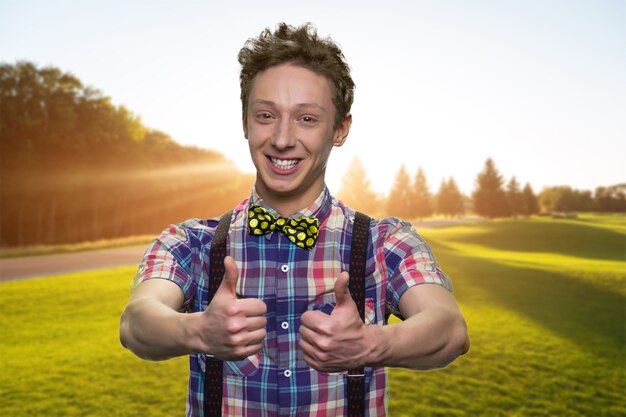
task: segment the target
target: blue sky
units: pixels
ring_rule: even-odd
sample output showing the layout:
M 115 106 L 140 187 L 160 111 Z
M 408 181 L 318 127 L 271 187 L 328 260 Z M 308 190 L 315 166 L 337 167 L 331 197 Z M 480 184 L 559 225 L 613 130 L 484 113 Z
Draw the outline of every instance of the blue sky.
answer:
M 0 0 L 0 61 L 8 63 L 26 59 L 41 66 L 52 65 L 68 71 L 141 117 L 145 125 L 167 132 L 178 142 L 219 150 L 245 171 L 254 171 L 241 130 L 237 54 L 246 39 L 283 20 L 295 24 L 312 21 L 322 35 L 329 35 L 343 47 L 357 85 L 351 134 L 345 146 L 334 150 L 326 177 L 332 191 L 338 191 L 342 177 L 355 154 L 361 159 L 376 191 L 387 192 L 401 163 L 413 176 L 418 166 L 423 168 L 433 192 L 443 177 L 453 176 L 464 192 L 472 191 L 475 177 L 490 156 L 507 180 L 514 175 L 522 183 L 529 182 L 537 192 L 544 186 L 566 184 L 585 190 L 626 181 L 626 32 L 626 1 L 385 1 L 318 1 L 307 4 L 283 1 L 67 1 Z

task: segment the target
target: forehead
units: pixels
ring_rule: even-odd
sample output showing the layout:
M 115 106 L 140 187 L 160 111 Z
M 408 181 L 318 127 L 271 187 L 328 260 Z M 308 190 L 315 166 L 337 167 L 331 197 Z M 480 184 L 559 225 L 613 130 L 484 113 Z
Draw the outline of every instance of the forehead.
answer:
M 286 105 L 292 104 L 313 103 L 326 108 L 334 108 L 332 99 L 333 89 L 331 82 L 326 77 L 304 67 L 291 64 L 284 64 L 271 67 L 257 74 L 253 80 L 248 103 L 252 103 L 256 100 L 264 100 Z

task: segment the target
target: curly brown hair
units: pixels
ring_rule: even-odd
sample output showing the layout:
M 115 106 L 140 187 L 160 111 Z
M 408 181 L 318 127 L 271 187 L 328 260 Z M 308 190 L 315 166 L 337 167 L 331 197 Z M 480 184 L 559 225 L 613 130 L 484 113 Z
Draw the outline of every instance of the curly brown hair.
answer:
M 246 117 L 248 100 L 253 80 L 256 75 L 271 67 L 287 63 L 291 63 L 305 68 L 324 76 L 331 81 L 334 86 L 334 93 L 333 102 L 336 108 L 335 127 L 339 126 L 350 110 L 353 102 L 355 85 L 350 74 L 350 69 L 340 48 L 332 39 L 318 37 L 316 28 L 308 22 L 296 28 L 281 21 L 273 33 L 269 27 L 262 31 L 258 38 L 252 38 L 248 39 L 238 54 L 238 60 L 241 65 L 240 81 L 242 108 L 243 116 Z

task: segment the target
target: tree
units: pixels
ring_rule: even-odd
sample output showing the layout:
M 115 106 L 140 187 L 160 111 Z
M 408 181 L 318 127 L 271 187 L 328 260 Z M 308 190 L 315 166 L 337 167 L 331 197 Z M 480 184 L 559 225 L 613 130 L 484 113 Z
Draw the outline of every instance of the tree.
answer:
M 14 65 L 0 64 L 0 124 L 3 152 L 10 153 L 12 157 L 3 160 L 3 166 L 9 170 L 18 169 L 24 166 L 48 169 L 56 169 L 69 159 L 81 162 L 88 166 L 102 162 L 105 155 L 115 160 L 115 156 L 128 155 L 133 152 L 133 145 L 143 140 L 146 130 L 139 118 L 122 106 L 116 107 L 97 90 L 86 87 L 73 75 L 54 67 L 37 68 L 33 63 L 19 62 Z M 133 163 L 139 163 L 135 157 Z
M 437 195 L 437 213 L 447 216 L 462 216 L 464 213 L 464 197 L 453 178 L 451 176 L 448 181 L 442 180 L 439 191 Z
M 573 189 L 569 186 L 557 186 L 553 187 L 545 187 L 539 196 L 539 201 L 541 206 L 544 211 L 559 212 L 586 211 L 593 211 L 597 209 L 596 201 L 593 199 L 591 191 Z
M 372 214 L 376 213 L 380 211 L 379 204 L 379 200 L 375 192 L 371 188 L 370 182 L 367 177 L 367 174 L 359 158 L 355 156 L 351 162 L 347 172 L 343 178 L 341 188 L 338 194 L 338 198 L 354 209 L 365 213 Z
M 407 172 L 404 166 L 401 166 L 395 178 L 394 184 L 387 199 L 387 215 L 398 217 L 404 219 L 411 219 L 410 202 L 411 197 L 410 186 L 410 180 Z
M 521 213 L 522 207 L 522 194 L 515 176 L 513 176 L 507 185 L 506 196 L 508 204 L 508 211 L 509 215 L 516 216 Z
M 165 224 L 193 217 L 209 217 L 221 214 L 233 206 L 248 193 L 253 179 L 243 175 L 218 152 L 178 145 L 167 134 L 146 128 L 138 117 L 122 106 L 115 106 L 97 90 L 84 86 L 78 78 L 55 67 L 38 68 L 30 62 L 19 62 L 13 65 L 0 63 L 0 212 L 0 247 L 69 243 L 134 235 L 157 233 Z
M 417 172 L 413 186 L 411 190 L 410 209 L 411 217 L 416 217 L 420 219 L 427 217 L 433 214 L 432 197 L 428 187 L 427 181 L 423 171 L 420 166 Z
M 522 191 L 521 196 L 521 203 L 520 214 L 526 216 L 530 216 L 539 213 L 539 205 L 538 200 L 531 187 L 527 182 Z
M 503 217 L 507 215 L 507 203 L 506 194 L 503 188 L 503 178 L 499 173 L 492 159 L 490 157 L 486 162 L 483 170 L 478 176 L 476 180 L 476 188 L 472 195 L 473 206 L 476 214 L 490 218 Z
M 626 212 L 626 184 L 619 184 L 608 187 L 600 187 L 596 188 L 594 196 L 598 209 L 598 210 L 606 212 Z

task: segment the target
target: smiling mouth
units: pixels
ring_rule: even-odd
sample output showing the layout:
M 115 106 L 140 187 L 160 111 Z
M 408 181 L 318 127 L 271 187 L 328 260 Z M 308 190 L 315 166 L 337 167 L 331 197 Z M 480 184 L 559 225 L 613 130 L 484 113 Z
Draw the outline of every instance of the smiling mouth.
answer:
M 273 165 L 277 168 L 281 170 L 289 170 L 293 168 L 299 161 L 299 159 L 280 159 L 273 157 L 269 157 Z

